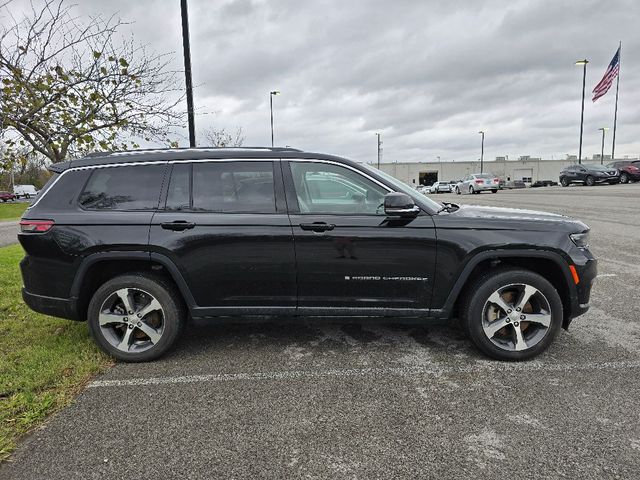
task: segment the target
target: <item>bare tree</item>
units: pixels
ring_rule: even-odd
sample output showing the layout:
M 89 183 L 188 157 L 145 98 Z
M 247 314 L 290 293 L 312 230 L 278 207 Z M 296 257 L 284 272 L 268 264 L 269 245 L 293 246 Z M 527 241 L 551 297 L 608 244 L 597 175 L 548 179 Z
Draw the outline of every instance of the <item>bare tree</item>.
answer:
M 169 57 L 148 52 L 131 38 L 126 39 L 115 36 L 123 23 L 117 18 L 92 17 L 84 22 L 74 16 L 63 0 L 45 0 L 38 9 L 32 1 L 30 14 L 19 20 L 12 15 L 7 2 L 0 7 L 0 14 L 11 20 L 10 25 L 0 31 L 0 75 L 2 79 L 2 111 L 3 123 L 9 134 L 5 141 L 10 149 L 26 146 L 56 162 L 87 151 L 129 148 L 138 146 L 130 138 L 166 141 L 170 128 L 183 125 L 183 113 L 176 107 L 181 100 L 174 72 L 168 69 Z
M 238 127 L 234 133 L 227 132 L 224 128 L 217 130 L 213 127 L 203 131 L 202 136 L 205 140 L 206 146 L 217 147 L 241 147 L 245 139 L 242 128 Z

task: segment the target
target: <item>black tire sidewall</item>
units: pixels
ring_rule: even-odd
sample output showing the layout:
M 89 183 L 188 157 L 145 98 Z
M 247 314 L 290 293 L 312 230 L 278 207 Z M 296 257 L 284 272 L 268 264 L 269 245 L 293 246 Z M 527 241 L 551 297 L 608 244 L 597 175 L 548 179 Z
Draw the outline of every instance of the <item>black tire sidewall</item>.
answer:
M 469 337 L 480 350 L 489 356 L 498 360 L 517 361 L 532 358 L 546 350 L 558 333 L 562 325 L 563 315 L 562 302 L 558 293 L 551 283 L 536 273 L 524 270 L 504 270 L 493 274 L 481 277 L 474 285 L 473 293 L 463 307 L 463 326 Z M 550 304 L 552 317 L 551 324 L 544 338 L 534 346 L 524 351 L 506 351 L 493 344 L 487 337 L 482 328 L 482 312 L 485 302 L 491 294 L 503 286 L 516 283 L 524 283 L 534 286 L 546 297 Z
M 625 184 L 629 182 L 629 178 L 627 174 L 625 173 L 623 173 L 620 177 L 620 182 Z
M 569 183 L 567 179 L 566 178 L 562 178 L 560 182 L 563 187 L 567 187 Z
M 100 348 L 111 356 L 126 362 L 144 362 L 158 358 L 171 348 L 175 343 L 183 328 L 185 315 L 181 304 L 173 288 L 161 278 L 144 274 L 129 274 L 113 278 L 97 289 L 92 298 L 88 307 L 87 318 L 90 333 Z M 122 288 L 136 288 L 147 292 L 156 298 L 164 310 L 164 330 L 160 341 L 148 350 L 136 353 L 129 353 L 123 352 L 112 346 L 103 335 L 100 328 L 98 318 L 100 308 L 106 299 L 117 290 Z
M 585 180 L 585 185 L 590 186 L 596 185 L 595 184 L 595 179 L 591 176 L 587 176 Z

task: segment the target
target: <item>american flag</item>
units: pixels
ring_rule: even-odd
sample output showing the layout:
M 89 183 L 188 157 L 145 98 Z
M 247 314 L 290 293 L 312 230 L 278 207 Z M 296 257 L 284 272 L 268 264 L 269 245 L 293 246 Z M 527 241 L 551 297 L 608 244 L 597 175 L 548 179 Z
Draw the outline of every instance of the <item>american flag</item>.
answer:
M 619 73 L 620 65 L 620 46 L 615 54 L 606 71 L 603 77 L 599 83 L 595 86 L 592 92 L 594 96 L 592 100 L 594 102 L 601 97 L 605 95 L 611 86 L 614 80 Z

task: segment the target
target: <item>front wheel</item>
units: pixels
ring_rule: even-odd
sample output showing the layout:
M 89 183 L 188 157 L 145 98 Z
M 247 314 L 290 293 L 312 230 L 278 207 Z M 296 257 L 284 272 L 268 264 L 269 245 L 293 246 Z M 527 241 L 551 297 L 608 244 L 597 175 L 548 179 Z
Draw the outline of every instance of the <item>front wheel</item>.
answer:
M 588 186 L 593 186 L 595 185 L 595 181 L 594 177 L 593 177 L 589 175 L 589 176 L 586 177 L 585 181 L 585 185 Z
M 460 195 L 461 195 L 461 192 L 458 186 L 456 186 L 454 190 L 455 192 L 455 194 Z
M 470 194 L 474 194 L 475 192 L 472 186 L 470 185 L 468 189 L 468 193 Z
M 474 344 L 487 355 L 496 359 L 513 361 L 529 359 L 546 350 L 560 330 L 563 316 L 562 302 L 555 288 L 544 277 L 528 270 L 512 269 L 490 271 L 477 279 L 468 291 L 472 292 L 464 301 L 462 307 L 462 324 Z
M 96 291 L 90 302 L 88 310 L 88 323 L 90 332 L 97 344 L 108 354 L 120 360 L 128 362 L 143 362 L 158 358 L 174 345 L 185 323 L 185 313 L 180 299 L 172 286 L 160 277 L 141 273 L 122 275 L 109 280 Z

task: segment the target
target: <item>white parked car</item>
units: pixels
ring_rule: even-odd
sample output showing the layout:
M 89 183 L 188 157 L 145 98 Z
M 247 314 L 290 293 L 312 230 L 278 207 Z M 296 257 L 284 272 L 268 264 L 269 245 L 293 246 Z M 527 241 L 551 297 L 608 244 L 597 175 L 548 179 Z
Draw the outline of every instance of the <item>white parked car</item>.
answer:
M 430 186 L 428 192 L 432 194 L 449 192 L 451 191 L 451 187 L 449 183 L 450 182 L 443 182 L 437 181 Z
M 36 196 L 38 192 L 34 185 L 14 185 L 13 192 L 17 198 L 31 198 Z
M 484 191 L 490 191 L 493 193 L 497 193 L 499 186 L 499 178 L 491 174 L 485 173 L 479 173 L 477 174 L 471 174 L 462 179 L 455 187 L 455 193 L 460 194 L 468 193 L 471 194 L 477 194 Z

